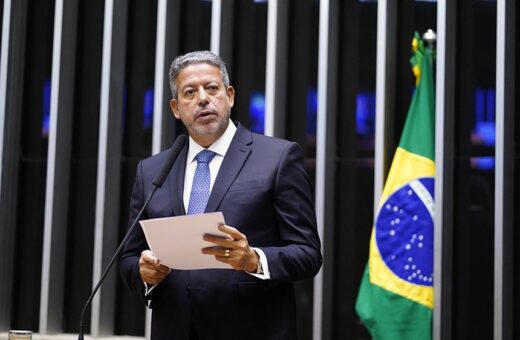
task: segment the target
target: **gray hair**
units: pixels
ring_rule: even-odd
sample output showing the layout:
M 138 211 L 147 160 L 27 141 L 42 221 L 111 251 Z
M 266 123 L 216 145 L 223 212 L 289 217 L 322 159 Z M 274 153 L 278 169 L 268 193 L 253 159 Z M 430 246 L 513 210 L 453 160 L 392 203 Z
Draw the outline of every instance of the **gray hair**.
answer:
M 209 51 L 196 51 L 181 55 L 174 59 L 171 65 L 169 73 L 169 80 L 173 98 L 177 99 L 177 78 L 180 72 L 186 67 L 193 64 L 208 64 L 216 67 L 220 69 L 222 75 L 222 79 L 225 86 L 229 86 L 229 78 L 225 64 L 223 60 L 217 55 Z

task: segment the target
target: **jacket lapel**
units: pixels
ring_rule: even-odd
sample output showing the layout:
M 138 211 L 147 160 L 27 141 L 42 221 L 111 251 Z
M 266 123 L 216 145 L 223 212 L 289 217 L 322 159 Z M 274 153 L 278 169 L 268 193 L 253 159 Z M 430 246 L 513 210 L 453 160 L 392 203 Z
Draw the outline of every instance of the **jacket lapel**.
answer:
M 212 212 L 217 210 L 222 200 L 242 168 L 251 151 L 252 137 L 251 132 L 239 124 L 234 137 L 224 158 L 218 174 L 216 178 L 206 207 L 205 212 Z
M 183 201 L 184 182 L 186 166 L 186 160 L 188 147 L 188 143 L 186 143 L 175 162 L 173 167 L 168 177 L 170 196 L 170 201 L 173 212 L 175 216 L 185 215 L 186 213 Z

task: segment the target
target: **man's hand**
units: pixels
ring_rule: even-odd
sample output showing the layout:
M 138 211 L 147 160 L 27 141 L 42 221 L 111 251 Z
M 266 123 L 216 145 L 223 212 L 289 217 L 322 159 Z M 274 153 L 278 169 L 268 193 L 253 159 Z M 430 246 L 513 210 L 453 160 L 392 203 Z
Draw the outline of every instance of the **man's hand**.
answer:
M 170 268 L 166 266 L 160 264 L 159 261 L 153 254 L 150 250 L 144 250 L 141 254 L 139 265 L 140 273 L 142 280 L 148 284 L 154 285 L 159 283 L 170 273 Z
M 229 235 L 227 239 L 221 236 L 206 234 L 203 236 L 203 240 L 216 244 L 216 246 L 202 248 L 202 253 L 212 255 L 219 261 L 231 265 L 234 269 L 249 272 L 256 272 L 259 259 L 258 255 L 249 245 L 246 236 L 234 228 L 226 225 L 219 225 L 219 230 Z

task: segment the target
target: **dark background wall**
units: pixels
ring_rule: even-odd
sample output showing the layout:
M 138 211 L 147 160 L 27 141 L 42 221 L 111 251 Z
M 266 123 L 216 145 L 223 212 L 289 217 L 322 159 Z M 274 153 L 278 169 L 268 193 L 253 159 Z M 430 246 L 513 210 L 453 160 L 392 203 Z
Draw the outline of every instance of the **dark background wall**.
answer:
M 452 212 L 449 217 L 453 233 L 451 265 L 451 302 L 448 306 L 454 325 L 448 334 L 454 339 L 492 338 L 493 332 L 494 299 L 494 221 L 496 117 L 496 49 L 497 1 L 457 0 L 455 6 L 455 30 L 449 33 L 455 43 L 454 104 L 452 155 L 447 155 L 453 174 Z M 39 330 L 44 230 L 49 141 L 52 61 L 54 45 L 55 0 L 23 0 L 13 5 L 12 35 L 19 45 L 10 45 L 15 59 L 23 66 L 9 72 L 10 98 L 18 98 L 19 105 L 7 104 L 1 113 L 6 121 L 3 144 L 2 207 L 15 211 L 12 219 L 4 212 L 4 233 L 0 240 L 0 246 L 9 249 L 6 270 L 1 272 L 0 303 L 6 312 L 0 315 L 0 332 L 11 328 Z M 374 212 L 376 67 L 378 54 L 387 52 L 377 50 L 378 1 L 343 0 L 335 2 L 330 40 L 336 43 L 333 56 L 337 63 L 333 119 L 334 142 L 333 171 L 333 201 L 325 230 L 335 236 L 330 244 L 332 269 L 324 284 L 332 298 L 323 317 L 332 320 L 326 333 L 333 339 L 369 339 L 354 310 L 360 279 L 368 258 L 368 247 Z M 83 304 L 92 289 L 98 170 L 100 143 L 102 61 L 106 3 L 102 0 L 77 0 L 75 46 L 67 52 L 74 57 L 74 73 L 71 145 L 71 154 L 56 156 L 70 158 L 70 176 L 67 180 L 68 196 L 62 317 L 57 328 L 65 333 L 75 333 Z M 127 228 L 128 204 L 138 161 L 152 154 L 157 29 L 159 1 L 115 1 L 114 10 L 125 17 L 117 27 L 125 38 L 119 53 L 122 72 L 115 79 L 123 84 L 120 105 L 116 154 L 119 166 L 117 204 L 109 206 L 119 222 L 111 226 L 121 241 Z M 296 141 L 304 147 L 307 169 L 313 182 L 316 175 L 320 0 L 286 0 L 282 28 L 278 33 L 283 45 L 278 75 L 282 80 L 278 94 L 279 136 Z M 238 93 L 232 117 L 254 131 L 264 133 L 268 1 L 223 0 L 221 53 L 228 65 L 231 81 Z M 398 142 L 414 86 L 414 79 L 409 63 L 413 31 L 437 30 L 437 1 L 395 1 L 394 34 L 392 54 L 394 73 L 389 81 L 393 102 L 386 112 L 388 127 L 384 172 L 388 171 L 393 151 Z M 210 49 L 212 1 L 170 0 L 166 53 L 169 62 L 177 55 L 193 50 Z M 114 273 L 115 282 L 112 334 L 143 336 L 145 331 L 145 311 L 140 300 L 129 292 Z M 313 280 L 296 283 L 300 340 L 312 339 L 313 305 Z M 514 128 L 514 178 L 518 179 L 520 126 L 517 119 L 508 121 Z M 183 128 L 171 118 L 163 127 L 167 146 Z M 516 338 L 520 333 L 519 298 L 516 293 L 512 298 Z M 511 200 L 518 203 L 518 180 L 506 183 L 514 188 Z M 518 284 L 518 260 L 512 264 L 514 284 Z M 520 66 L 512 71 L 515 84 L 519 82 Z M 519 227 L 518 211 L 514 212 L 512 224 Z M 514 107 L 518 108 L 520 95 L 516 91 Z M 518 43 L 511 52 L 518 57 Z

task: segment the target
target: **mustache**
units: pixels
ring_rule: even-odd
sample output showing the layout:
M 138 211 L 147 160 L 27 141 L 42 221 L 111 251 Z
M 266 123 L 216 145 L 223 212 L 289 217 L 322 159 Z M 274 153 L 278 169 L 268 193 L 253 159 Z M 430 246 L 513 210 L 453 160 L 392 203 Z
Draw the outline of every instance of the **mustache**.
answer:
M 212 114 L 217 114 L 216 111 L 208 108 L 202 108 L 195 111 L 195 118 L 197 118 L 203 115 Z

